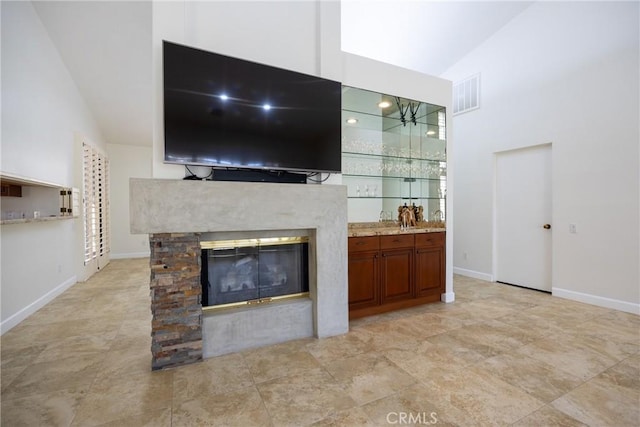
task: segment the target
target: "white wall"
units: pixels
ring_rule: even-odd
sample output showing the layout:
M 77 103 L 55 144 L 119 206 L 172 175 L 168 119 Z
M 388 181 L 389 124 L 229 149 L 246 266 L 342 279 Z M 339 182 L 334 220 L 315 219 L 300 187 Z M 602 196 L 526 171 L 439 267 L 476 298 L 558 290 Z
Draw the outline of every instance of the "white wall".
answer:
M 267 1 L 245 2 L 221 1 L 207 2 L 188 1 L 184 2 L 153 2 L 153 52 L 154 98 L 153 177 L 158 178 L 183 178 L 184 166 L 163 164 L 162 59 L 162 39 L 252 61 L 310 74 L 337 79 L 340 64 L 339 47 L 339 7 L 329 2 L 305 1 Z
M 635 2 L 536 2 L 442 76 L 455 81 L 481 72 L 481 109 L 454 117 L 456 144 L 454 148 L 456 192 L 454 203 L 455 213 L 454 264 L 460 272 L 493 278 L 493 156 L 496 151 L 551 142 L 553 152 L 552 183 L 553 225 L 552 284 L 555 295 L 634 312 L 640 312 L 639 189 L 639 4 Z M 569 223 L 577 224 L 578 234 L 569 234 Z
M 100 131 L 30 2 L 1 2 L 2 157 L 0 161 L 0 168 L 3 172 L 55 183 L 65 186 L 80 188 L 77 136 L 83 135 L 97 145 L 104 148 Z M 41 223 L 2 225 L 1 258 L 1 311 L 2 332 L 6 331 L 74 283 L 83 270 L 82 247 L 76 243 L 82 239 L 82 222 L 78 219 Z
M 134 235 L 130 233 L 129 200 L 129 178 L 151 178 L 151 168 L 152 148 L 148 147 L 117 144 L 107 144 L 107 153 L 110 164 L 110 207 L 111 229 L 111 259 L 144 257 L 149 256 L 149 241 L 147 235 Z
M 82 97 L 33 8 L 30 2 L 2 2 L 2 150 L 1 171 L 68 186 L 74 185 L 74 172 L 71 166 L 75 155 L 74 132 L 81 133 L 103 148 L 101 134 Z

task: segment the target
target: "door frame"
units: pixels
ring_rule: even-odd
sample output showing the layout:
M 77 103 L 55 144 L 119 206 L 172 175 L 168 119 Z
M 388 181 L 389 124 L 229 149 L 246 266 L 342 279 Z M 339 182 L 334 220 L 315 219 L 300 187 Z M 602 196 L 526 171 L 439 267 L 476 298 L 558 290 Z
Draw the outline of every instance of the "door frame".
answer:
M 551 173 L 551 187 L 550 191 L 551 205 L 551 224 L 556 224 L 555 218 L 553 198 L 554 197 L 553 186 L 555 171 L 553 159 L 553 142 L 537 144 L 529 145 L 494 151 L 492 157 L 493 165 L 492 192 L 492 267 L 491 282 L 497 282 L 498 274 L 498 267 L 497 230 L 498 226 L 497 221 L 497 169 L 498 155 L 506 153 L 528 149 L 542 148 L 548 146 L 551 151 L 551 163 L 550 167 Z M 550 263 L 551 273 L 550 271 L 551 281 L 551 293 L 553 296 L 554 282 L 554 261 L 553 250 L 555 246 L 554 241 L 554 233 L 551 233 Z

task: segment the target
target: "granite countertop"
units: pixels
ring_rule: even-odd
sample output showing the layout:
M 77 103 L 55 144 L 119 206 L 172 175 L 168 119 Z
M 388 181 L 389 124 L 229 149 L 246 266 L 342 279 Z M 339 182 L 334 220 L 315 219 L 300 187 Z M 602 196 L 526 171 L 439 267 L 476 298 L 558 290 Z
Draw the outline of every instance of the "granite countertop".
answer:
M 72 216 L 68 216 L 50 216 L 35 218 L 24 218 L 10 219 L 0 220 L 0 224 L 4 225 L 11 224 L 36 223 L 39 222 L 46 222 L 63 220 L 74 219 L 79 218 Z
M 402 230 L 398 222 L 392 221 L 382 221 L 378 222 L 348 223 L 348 237 L 357 237 L 383 235 L 408 234 L 422 233 L 443 232 L 447 230 L 444 222 L 433 221 L 421 222 L 417 226 Z

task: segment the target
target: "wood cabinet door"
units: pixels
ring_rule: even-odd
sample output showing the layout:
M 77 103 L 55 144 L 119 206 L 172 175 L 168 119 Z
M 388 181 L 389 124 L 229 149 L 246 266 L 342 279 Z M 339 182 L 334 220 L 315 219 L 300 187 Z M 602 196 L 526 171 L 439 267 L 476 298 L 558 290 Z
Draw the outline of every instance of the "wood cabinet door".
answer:
M 354 310 L 379 305 L 380 301 L 379 292 L 379 256 L 377 251 L 373 252 L 353 252 L 349 253 L 348 262 L 348 298 L 350 310 Z
M 416 272 L 415 276 L 417 296 L 423 296 L 437 292 L 444 292 L 445 278 L 444 273 L 445 269 L 444 254 L 444 247 L 438 246 L 420 248 L 416 249 L 415 261 L 416 265 Z
M 401 249 L 383 250 L 381 253 L 381 291 L 382 289 L 381 302 L 384 303 L 398 301 L 413 298 L 413 287 L 414 267 L 413 248 L 405 248 Z

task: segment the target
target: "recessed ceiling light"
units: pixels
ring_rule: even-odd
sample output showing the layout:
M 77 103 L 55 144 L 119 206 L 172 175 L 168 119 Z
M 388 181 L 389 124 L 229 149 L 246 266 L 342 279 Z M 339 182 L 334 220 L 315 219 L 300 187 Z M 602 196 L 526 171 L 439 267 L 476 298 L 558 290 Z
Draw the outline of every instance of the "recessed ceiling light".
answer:
M 267 111 L 271 109 L 271 105 L 269 104 L 264 104 L 262 107 L 263 109 Z
M 228 98 L 229 97 L 225 94 L 221 94 L 219 97 L 221 100 L 226 101 Z
M 349 124 L 354 124 L 358 122 L 358 120 L 357 119 L 352 117 L 353 118 L 349 118 L 345 121 Z
M 391 106 L 391 103 L 388 101 L 381 101 L 378 105 L 379 108 L 387 108 Z

